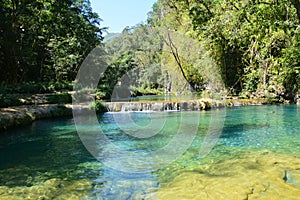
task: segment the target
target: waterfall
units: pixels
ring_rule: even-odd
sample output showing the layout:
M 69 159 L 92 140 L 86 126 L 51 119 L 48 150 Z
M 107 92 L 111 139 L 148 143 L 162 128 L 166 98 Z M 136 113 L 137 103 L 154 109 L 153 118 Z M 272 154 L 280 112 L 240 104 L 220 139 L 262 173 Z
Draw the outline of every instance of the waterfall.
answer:
M 199 99 L 201 100 L 196 100 L 180 101 L 176 102 L 166 101 L 168 102 L 163 101 L 159 102 L 160 101 L 150 102 L 108 102 L 104 103 L 104 104 L 110 112 L 160 112 L 181 111 L 191 111 L 208 110 L 212 108 L 213 107 L 221 107 L 225 105 L 225 103 L 209 99 Z

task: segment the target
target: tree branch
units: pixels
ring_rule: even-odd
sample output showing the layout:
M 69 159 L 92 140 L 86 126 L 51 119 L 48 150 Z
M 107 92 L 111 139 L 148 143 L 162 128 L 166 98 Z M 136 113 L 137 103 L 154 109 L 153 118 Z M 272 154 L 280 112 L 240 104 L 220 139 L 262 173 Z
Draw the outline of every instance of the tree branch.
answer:
M 196 90 L 193 85 L 191 85 L 187 78 L 182 65 L 182 62 L 179 55 L 177 47 L 176 47 L 171 38 L 169 31 L 168 30 L 167 37 L 168 40 L 167 41 L 164 37 L 164 40 L 167 46 L 169 46 L 171 50 L 171 52 L 177 64 L 178 65 L 183 77 L 187 83 L 191 86 L 193 90 Z

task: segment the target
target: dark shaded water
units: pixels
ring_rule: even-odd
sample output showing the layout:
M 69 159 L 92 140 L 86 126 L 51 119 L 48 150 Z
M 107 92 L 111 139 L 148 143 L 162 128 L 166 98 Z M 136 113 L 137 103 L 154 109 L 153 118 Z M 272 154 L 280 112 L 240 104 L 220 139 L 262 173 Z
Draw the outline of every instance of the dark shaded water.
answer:
M 0 196 L 8 198 L 20 199 L 30 197 L 36 199 L 43 197 L 47 199 L 72 199 L 76 198 L 87 199 L 142 199 L 148 194 L 160 188 L 160 183 L 170 181 L 183 170 L 191 169 L 205 163 L 207 159 L 198 159 L 199 151 L 209 129 L 209 125 L 216 123 L 212 118 L 217 111 L 205 111 L 201 112 L 164 112 L 142 113 L 129 113 L 134 122 L 140 126 L 146 126 L 154 119 L 165 119 L 164 127 L 158 131 L 156 135 L 148 138 L 136 138 L 127 134 L 115 121 L 117 115 L 123 114 L 107 113 L 99 117 L 102 129 L 111 142 L 125 150 L 142 153 L 150 152 L 164 147 L 176 136 L 181 123 L 190 124 L 190 128 L 184 128 L 185 134 L 191 134 L 193 124 L 198 125 L 198 131 L 191 145 L 176 162 L 171 163 L 166 167 L 153 172 L 134 174 L 123 173 L 105 166 L 91 155 L 82 143 L 77 133 L 72 119 L 61 119 L 36 121 L 32 125 L 7 131 L 0 136 Z M 290 154 L 300 154 L 300 108 L 296 106 L 281 106 L 253 106 L 227 109 L 224 126 L 216 145 L 207 157 L 211 160 L 223 159 L 223 154 L 232 155 L 231 159 L 235 159 L 236 152 L 247 150 L 254 151 L 267 149 L 276 152 Z M 149 126 L 147 130 L 151 131 L 154 126 Z

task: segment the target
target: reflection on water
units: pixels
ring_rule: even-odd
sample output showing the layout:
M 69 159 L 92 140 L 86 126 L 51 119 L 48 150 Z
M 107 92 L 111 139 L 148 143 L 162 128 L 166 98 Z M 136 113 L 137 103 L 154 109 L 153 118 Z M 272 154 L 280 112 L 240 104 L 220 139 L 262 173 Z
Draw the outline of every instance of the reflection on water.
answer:
M 108 168 L 92 157 L 82 144 L 71 119 L 42 120 L 34 122 L 31 126 L 10 130 L 0 136 L 0 193 L 1 199 L 98 199 L 168 199 L 230 199 L 284 199 L 285 195 L 289 195 L 287 199 L 296 199 L 300 194 L 300 108 L 296 106 L 253 106 L 227 109 L 224 128 L 216 146 L 205 158 L 199 159 L 198 155 L 210 123 L 212 114 L 217 111 L 193 112 L 186 112 L 186 120 L 194 115 L 201 116 L 197 135 L 190 147 L 177 161 L 163 168 L 151 173 L 127 174 Z M 133 120 L 141 126 L 149 124 L 150 116 L 158 118 L 167 117 L 168 120 L 163 129 L 155 136 L 148 138 L 138 138 L 128 135 L 115 124 L 113 114 L 107 113 L 99 117 L 102 128 L 110 140 L 122 148 L 131 151 L 149 152 L 163 147 L 175 136 L 179 125 L 176 121 L 181 114 L 177 112 L 165 113 L 131 113 Z M 192 123 L 191 119 L 184 123 Z M 109 148 L 104 150 L 109 152 Z

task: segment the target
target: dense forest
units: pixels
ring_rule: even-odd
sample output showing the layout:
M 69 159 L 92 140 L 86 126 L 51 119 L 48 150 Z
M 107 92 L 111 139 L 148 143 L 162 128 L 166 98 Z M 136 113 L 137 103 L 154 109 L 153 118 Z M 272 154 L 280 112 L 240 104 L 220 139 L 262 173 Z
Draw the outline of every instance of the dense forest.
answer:
M 0 19 L 0 80 L 3 85 L 28 82 L 57 83 L 72 83 L 83 60 L 95 46 L 102 46 L 106 51 L 109 58 L 107 61 L 108 67 L 99 84 L 97 95 L 101 99 L 109 98 L 115 86 L 122 87 L 120 84 L 125 76 L 130 79 L 129 88 L 137 95 L 167 92 L 179 94 L 187 90 L 194 91 L 201 95 L 213 92 L 229 95 L 238 95 L 245 98 L 264 98 L 295 101 L 299 94 L 300 76 L 300 0 L 242 0 L 238 1 L 230 0 L 158 0 L 148 14 L 147 22 L 131 27 L 126 27 L 123 32 L 103 41 L 101 24 L 101 20 L 97 14 L 93 13 L 88 0 L 69 0 L 65 1 L 45 0 L 30 1 L 4 0 L 0 7 L 1 11 Z
M 299 91 L 300 77 L 300 45 L 300 1 L 295 0 L 277 1 L 272 0 L 258 1 L 253 0 L 235 1 L 229 1 L 217 0 L 213 1 L 177 0 L 158 0 L 149 14 L 148 23 L 125 29 L 121 37 L 114 38 L 107 43 L 108 48 L 120 54 L 117 60 L 129 63 L 126 59 L 132 59 L 133 68 L 139 68 L 143 73 L 142 80 L 151 82 L 151 76 L 156 73 L 159 65 L 164 79 L 167 84 L 171 81 L 174 86 L 178 81 L 178 77 L 174 77 L 169 81 L 165 78 L 173 71 L 178 71 L 183 79 L 189 83 L 189 87 L 196 91 L 202 91 L 211 89 L 213 85 L 218 87 L 222 86 L 226 94 L 237 95 L 247 98 L 261 98 L 288 99 L 293 101 Z M 221 83 L 217 74 L 221 76 Z M 122 40 L 122 46 L 119 45 Z
M 62 1 L 52 0 L 3 0 L 0 6 L 0 70 L 1 68 L 0 81 L 7 83 L 18 83 L 34 81 L 37 82 L 69 82 L 74 81 L 79 67 L 82 61 L 95 46 L 99 45 L 102 38 L 102 32 L 99 27 L 100 23 L 100 19 L 98 15 L 92 12 L 89 0 L 66 0 Z

